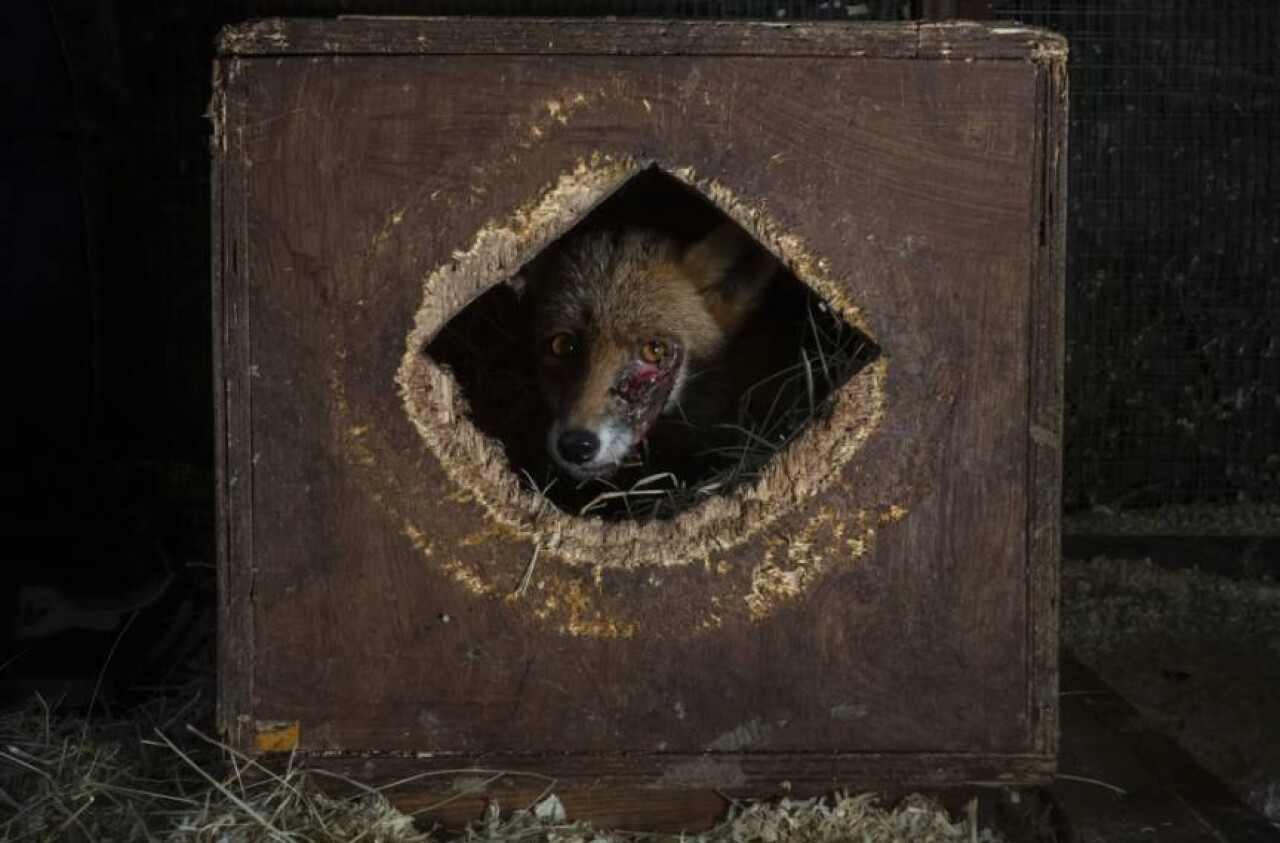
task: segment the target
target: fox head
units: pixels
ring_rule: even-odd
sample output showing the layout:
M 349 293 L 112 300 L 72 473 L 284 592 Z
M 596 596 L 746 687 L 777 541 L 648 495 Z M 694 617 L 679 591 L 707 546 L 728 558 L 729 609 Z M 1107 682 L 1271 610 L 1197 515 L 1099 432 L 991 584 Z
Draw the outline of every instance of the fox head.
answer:
M 533 273 L 527 289 L 532 307 L 539 387 L 553 414 L 546 442 L 549 456 L 560 469 L 577 478 L 602 477 L 612 473 L 663 412 L 676 408 L 693 372 L 708 365 L 756 308 L 776 265 L 735 226 L 727 223 L 688 248 L 658 232 L 636 229 L 588 232 L 564 242 L 557 255 Z

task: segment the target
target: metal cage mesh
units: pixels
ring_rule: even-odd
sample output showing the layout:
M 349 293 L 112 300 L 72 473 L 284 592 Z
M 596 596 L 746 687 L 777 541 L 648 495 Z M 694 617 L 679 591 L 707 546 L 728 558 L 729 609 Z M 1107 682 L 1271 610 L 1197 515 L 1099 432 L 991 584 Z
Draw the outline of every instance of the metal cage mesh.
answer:
M 1066 478 L 1067 504 L 1143 505 L 1187 502 L 1276 501 L 1280 493 L 1280 188 L 1274 165 L 1280 150 L 1280 5 L 1269 0 L 1204 4 L 1185 0 L 1157 2 L 1064 3 L 1041 0 L 998 0 L 995 13 L 1065 33 L 1072 44 L 1068 244 Z

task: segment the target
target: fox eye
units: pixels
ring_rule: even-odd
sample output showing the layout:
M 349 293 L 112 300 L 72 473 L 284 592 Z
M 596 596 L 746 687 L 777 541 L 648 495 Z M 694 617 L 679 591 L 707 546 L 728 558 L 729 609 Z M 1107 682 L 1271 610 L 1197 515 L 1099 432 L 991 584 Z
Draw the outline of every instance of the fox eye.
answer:
M 548 349 L 553 356 L 563 358 L 572 356 L 578 352 L 578 341 L 576 336 L 570 332 L 561 332 L 552 336 L 548 343 Z
M 641 358 L 647 363 L 656 365 L 666 358 L 669 352 L 668 345 L 661 340 L 655 338 L 647 341 L 642 345 L 641 352 Z

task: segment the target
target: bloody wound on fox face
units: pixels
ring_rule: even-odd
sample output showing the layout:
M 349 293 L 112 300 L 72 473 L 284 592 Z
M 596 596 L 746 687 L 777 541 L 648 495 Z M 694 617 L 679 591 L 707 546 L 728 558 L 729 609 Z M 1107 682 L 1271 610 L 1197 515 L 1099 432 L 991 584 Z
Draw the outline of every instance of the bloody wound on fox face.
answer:
M 667 235 L 640 229 L 589 232 L 571 237 L 527 280 L 539 350 L 538 372 L 540 390 L 554 416 L 546 438 L 548 456 L 558 468 L 577 479 L 611 475 L 662 414 L 680 410 L 688 388 L 711 391 L 720 352 L 754 310 L 778 265 L 733 224 L 726 223 L 687 249 Z

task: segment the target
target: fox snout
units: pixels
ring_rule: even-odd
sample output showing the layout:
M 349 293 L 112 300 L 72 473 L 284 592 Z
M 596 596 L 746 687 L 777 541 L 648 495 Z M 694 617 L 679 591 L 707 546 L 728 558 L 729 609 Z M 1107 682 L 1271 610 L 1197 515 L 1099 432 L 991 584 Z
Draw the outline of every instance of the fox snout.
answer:
M 561 353 L 551 350 L 540 366 L 544 394 L 556 415 L 548 431 L 548 453 L 560 468 L 574 477 L 601 476 L 612 472 L 644 437 L 663 410 L 678 397 L 678 387 L 684 369 L 682 355 L 673 343 L 655 338 L 637 343 L 633 350 L 598 337 L 585 336 L 572 340 L 551 341 Z
M 554 417 L 547 434 L 547 454 L 560 469 L 576 478 L 605 477 L 617 469 L 662 413 L 678 408 L 692 373 L 709 364 L 754 308 L 775 265 L 732 274 L 748 246 L 743 232 L 728 225 L 687 249 L 670 237 L 644 230 L 602 231 L 580 235 L 563 244 L 557 257 L 533 273 L 530 290 L 537 343 L 539 387 Z

